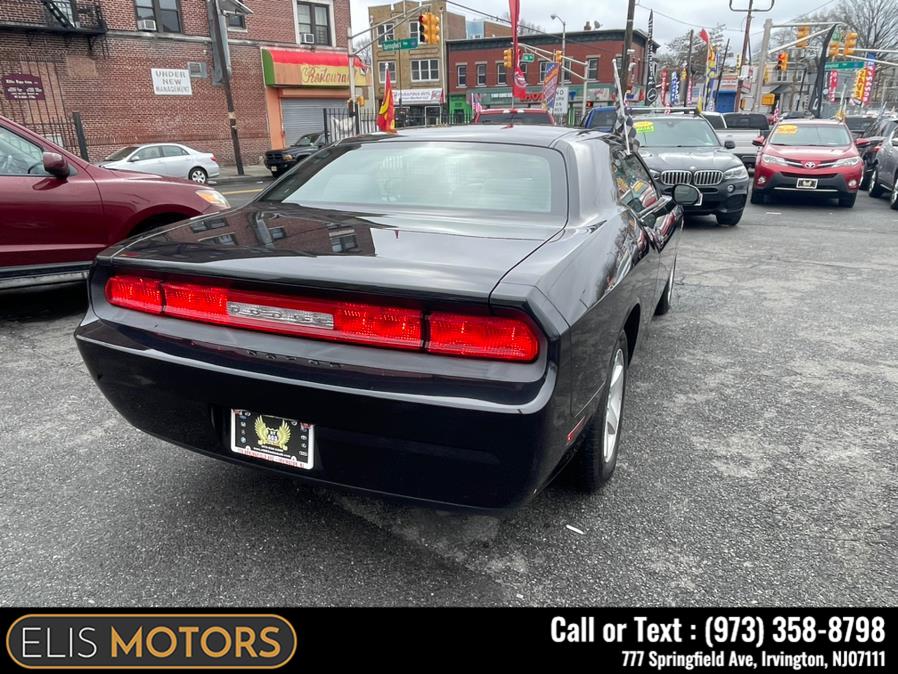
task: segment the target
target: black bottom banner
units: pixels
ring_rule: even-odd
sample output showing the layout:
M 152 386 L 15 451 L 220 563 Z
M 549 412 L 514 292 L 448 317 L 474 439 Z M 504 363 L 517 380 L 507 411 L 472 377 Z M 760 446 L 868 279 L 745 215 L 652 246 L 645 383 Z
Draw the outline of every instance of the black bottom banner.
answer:
M 245 610 L 171 609 L 2 609 L 0 615 L 9 667 L 60 669 L 280 669 L 284 671 L 322 671 L 354 666 L 425 670 L 455 667 L 478 670 L 487 666 L 536 668 L 549 661 L 555 666 L 584 665 L 597 672 L 788 672 L 894 671 L 895 609 L 694 609 L 596 609 L 470 609 L 322 608 L 318 609 L 249 609 Z

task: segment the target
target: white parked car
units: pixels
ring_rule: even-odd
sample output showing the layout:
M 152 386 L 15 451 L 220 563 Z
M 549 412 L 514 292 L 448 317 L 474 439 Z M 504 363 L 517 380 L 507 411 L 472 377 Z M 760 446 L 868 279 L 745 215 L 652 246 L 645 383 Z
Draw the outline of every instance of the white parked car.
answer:
M 99 165 L 105 168 L 126 170 L 153 174 L 170 177 L 185 178 L 198 183 L 206 183 L 208 179 L 220 176 L 220 167 L 213 154 L 198 151 L 185 145 L 173 143 L 159 143 L 128 146 L 106 157 Z

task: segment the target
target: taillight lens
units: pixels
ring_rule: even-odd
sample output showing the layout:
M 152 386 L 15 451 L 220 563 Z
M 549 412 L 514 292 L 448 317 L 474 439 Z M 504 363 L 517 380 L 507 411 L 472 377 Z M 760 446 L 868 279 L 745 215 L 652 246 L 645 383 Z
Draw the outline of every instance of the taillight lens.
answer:
M 482 316 L 441 312 L 435 312 L 428 315 L 429 331 L 429 339 L 425 347 L 428 352 L 468 357 L 521 361 L 531 361 L 536 358 L 539 348 L 538 338 L 526 320 L 517 318 L 487 315 Z
M 529 362 L 535 359 L 539 351 L 539 341 L 534 329 L 526 319 L 517 317 L 441 312 L 426 314 L 420 309 L 316 298 L 308 298 L 182 282 L 162 281 L 135 276 L 113 276 L 106 283 L 106 299 L 115 306 L 188 320 L 283 334 L 384 347 L 424 351 L 432 353 L 472 358 Z M 425 324 L 429 335 L 425 341 Z
M 123 275 L 110 278 L 105 287 L 105 294 L 107 301 L 111 304 L 125 308 L 150 313 L 158 314 L 162 313 L 163 300 L 161 283 L 154 279 Z

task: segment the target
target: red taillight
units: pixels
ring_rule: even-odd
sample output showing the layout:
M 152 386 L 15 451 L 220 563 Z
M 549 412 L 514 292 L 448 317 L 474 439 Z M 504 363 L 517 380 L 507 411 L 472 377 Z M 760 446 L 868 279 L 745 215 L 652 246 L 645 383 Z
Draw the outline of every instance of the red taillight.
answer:
M 133 276 L 114 276 L 106 284 L 106 299 L 113 305 L 182 319 L 261 331 L 385 347 L 426 351 L 431 353 L 474 358 L 531 362 L 539 352 L 539 340 L 529 322 L 522 318 L 473 314 L 438 312 L 425 315 L 423 310 L 367 303 L 291 296 L 192 283 L 161 281 Z M 424 341 L 425 322 L 429 330 L 429 338 Z
M 162 313 L 162 289 L 161 284 L 158 280 L 132 276 L 117 276 L 109 279 L 105 288 L 106 299 L 110 304 L 139 311 L 157 314 Z
M 536 358 L 539 348 L 539 342 L 532 328 L 524 319 L 486 315 L 473 315 L 439 312 L 429 314 L 429 339 L 426 345 L 427 352 L 469 357 L 530 362 Z
M 210 157 L 210 160 L 213 162 L 217 163 L 217 160 L 214 154 L 213 153 Z

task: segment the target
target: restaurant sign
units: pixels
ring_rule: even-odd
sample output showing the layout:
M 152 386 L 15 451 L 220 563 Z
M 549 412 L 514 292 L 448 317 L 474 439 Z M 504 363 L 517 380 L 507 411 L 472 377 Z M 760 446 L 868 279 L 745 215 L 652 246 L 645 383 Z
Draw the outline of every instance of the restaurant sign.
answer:
M 334 52 L 317 52 L 268 49 L 261 49 L 264 83 L 268 86 L 324 87 L 349 88 L 349 62 L 347 54 Z M 355 58 L 355 69 L 356 86 L 367 86 L 366 68 L 360 59 Z

